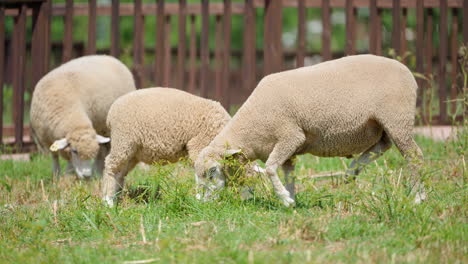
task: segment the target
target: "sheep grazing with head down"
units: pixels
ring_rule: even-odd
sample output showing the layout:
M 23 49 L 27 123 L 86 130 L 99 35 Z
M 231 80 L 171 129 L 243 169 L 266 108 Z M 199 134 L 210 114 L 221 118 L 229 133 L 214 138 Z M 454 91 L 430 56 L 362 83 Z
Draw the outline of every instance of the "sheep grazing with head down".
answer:
M 410 70 L 399 61 L 372 55 L 357 55 L 330 61 L 315 65 L 269 75 L 262 79 L 248 99 L 222 131 L 200 154 L 195 164 L 195 168 L 199 184 L 205 187 L 204 199 L 208 199 L 214 190 L 224 186 L 225 182 L 223 163 L 219 162 L 225 155 L 235 155 L 240 152 L 239 159 L 258 160 L 266 161 L 266 171 L 280 200 L 287 206 L 294 204 L 294 179 L 288 174 L 294 169 L 291 159 L 296 155 L 306 153 L 322 157 L 347 157 L 362 153 L 351 165 L 347 172 L 347 176 L 356 176 L 364 165 L 376 159 L 389 149 L 392 141 L 404 157 L 411 162 L 415 199 L 417 203 L 426 198 L 423 186 L 416 178 L 418 165 L 422 158 L 422 153 L 412 137 L 412 133 L 414 122 L 417 84 Z M 282 167 L 285 172 L 286 189 L 277 175 L 277 167 Z
M 105 168 L 102 182 L 103 192 L 103 198 L 109 206 L 113 206 L 115 195 L 123 188 L 125 176 L 139 162 L 150 164 L 157 162 L 175 162 L 182 158 L 187 156 L 191 161 L 195 161 L 200 151 L 208 145 L 230 119 L 230 114 L 217 102 L 199 97 L 176 89 L 166 88 L 147 88 L 130 93 L 118 99 L 110 109 L 107 122 L 111 132 L 112 143 L 111 150 L 105 161 Z
M 104 158 L 108 151 L 105 143 L 109 142 L 109 131 L 106 125 L 107 113 L 112 103 L 119 97 L 136 89 L 132 75 L 128 68 L 118 60 L 112 57 L 103 55 L 95 55 L 78 58 L 70 61 L 53 70 L 43 77 L 37 84 L 34 91 L 31 104 L 30 117 L 33 137 L 41 150 L 50 150 L 53 158 L 53 172 L 56 176 L 60 175 L 59 154 L 68 161 L 67 172 L 75 171 L 80 178 L 90 177 L 93 170 L 92 159 L 96 158 L 94 170 L 101 174 L 104 166 Z

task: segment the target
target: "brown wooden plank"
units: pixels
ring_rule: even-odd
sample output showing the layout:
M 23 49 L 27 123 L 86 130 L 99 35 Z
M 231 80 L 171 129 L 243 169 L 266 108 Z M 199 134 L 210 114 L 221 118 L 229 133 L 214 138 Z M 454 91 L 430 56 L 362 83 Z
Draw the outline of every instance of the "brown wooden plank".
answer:
M 298 33 L 297 40 L 298 38 L 297 45 L 296 67 L 303 67 L 304 65 L 304 61 L 306 45 L 306 10 L 304 1 L 299 1 L 297 10 L 298 12 Z
M 223 53 L 222 55 L 223 47 L 223 28 L 222 19 L 221 15 L 216 15 L 215 18 L 215 100 L 221 102 L 223 94 L 222 93 L 223 89 L 222 85 L 223 85 L 222 77 L 223 63 Z
M 15 145 L 18 149 L 22 149 L 23 141 L 24 100 L 25 84 L 25 80 L 24 76 L 26 63 L 26 31 L 27 5 L 22 3 L 14 28 L 15 39 L 13 55 L 15 60 L 14 69 L 13 95 L 14 99 L 14 105 L 13 118 L 15 126 Z
M 72 57 L 73 34 L 73 0 L 66 0 L 65 19 L 64 37 L 63 42 L 63 47 L 62 62 L 66 62 L 70 60 Z
M 397 55 L 401 55 L 401 44 L 400 40 L 401 36 L 401 1 L 399 0 L 393 0 L 392 15 L 392 47 L 395 51 L 396 56 Z
M 376 37 L 376 41 L 375 39 L 376 45 L 376 55 L 382 55 L 382 9 L 377 8 L 376 22 L 377 26 Z
M 89 11 L 88 8 L 88 4 L 82 3 L 75 3 L 74 16 L 87 16 Z M 120 3 L 120 16 L 132 16 L 134 12 L 134 6 L 130 3 Z M 209 4 L 210 14 L 213 15 L 223 14 L 224 9 L 223 3 L 216 2 L 212 2 Z M 152 3 L 143 4 L 143 16 L 152 15 L 156 14 L 156 4 Z M 179 3 L 166 3 L 166 14 L 173 15 L 177 15 L 179 11 Z M 201 4 L 193 3 L 187 6 L 187 15 L 197 14 L 198 16 L 201 12 Z M 99 5 L 97 11 L 97 16 L 111 16 L 111 7 L 108 5 Z M 65 5 L 57 2 L 54 6 L 53 16 L 65 16 Z M 244 14 L 244 3 L 232 3 L 232 14 Z M 322 0 L 301 0 L 305 2 L 305 7 L 308 8 L 312 7 L 316 8 L 320 8 L 322 4 Z M 448 0 L 448 8 L 462 8 L 465 0 Z M 345 0 L 330 0 L 330 8 L 345 8 Z M 370 0 L 354 0 L 354 8 L 368 8 Z M 435 8 L 439 7 L 439 0 L 424 0 L 424 8 Z M 378 0 L 377 8 L 392 8 L 392 0 Z M 412 8 L 416 7 L 416 0 L 401 0 L 401 7 Z M 298 0 L 283 0 L 283 7 L 297 7 Z M 264 0 L 254 0 L 254 4 L 255 8 L 264 8 Z M 8 16 L 16 16 L 18 12 L 12 9 L 8 9 L 5 14 Z
M 112 0 L 111 6 L 112 10 L 111 19 L 111 55 L 117 58 L 121 57 L 120 56 L 120 29 L 119 8 L 119 0 Z
M 400 33 L 401 31 L 400 38 L 400 53 L 403 57 L 407 50 L 406 35 L 407 17 L 408 12 L 407 8 L 402 8 L 401 17 L 401 26 Z M 404 57 L 402 62 L 406 64 L 406 60 Z
M 354 37 L 355 29 L 355 12 L 353 4 L 353 0 L 346 0 L 346 11 L 345 9 L 346 17 L 346 38 L 345 51 L 346 55 L 353 55 L 355 52 L 354 42 L 355 36 Z
M 440 108 L 440 112 L 441 122 L 447 122 L 447 95 L 446 72 L 447 55 L 448 45 L 447 12 L 447 4 L 446 0 L 440 0 L 440 11 L 439 34 L 440 43 L 439 50 L 439 92 Z
M 164 28 L 165 26 L 164 33 L 165 31 L 164 42 L 164 58 L 163 77 L 163 81 L 162 83 L 163 87 L 170 87 L 171 73 L 171 45 L 170 41 L 171 29 L 171 16 L 169 15 L 165 15 L 165 20 L 164 18 L 165 23 Z
M 223 28 L 224 38 L 223 62 L 223 75 L 222 98 L 221 102 L 224 107 L 229 110 L 229 96 L 227 96 L 228 92 L 230 89 L 230 71 L 231 49 L 231 12 L 232 14 L 231 5 L 231 0 L 224 0 Z M 255 75 L 253 78 L 255 79 Z M 252 24 L 255 25 L 255 23 Z
M 416 17 L 416 72 L 423 74 L 424 72 L 424 15 L 423 0 L 417 0 Z M 418 92 L 417 102 L 417 106 L 421 107 L 422 102 L 422 98 L 424 86 L 423 87 L 424 82 L 421 78 L 416 78 L 419 87 Z
M 264 75 L 266 75 L 277 72 L 281 71 L 283 67 L 283 51 L 281 39 L 282 31 L 282 0 L 265 0 L 264 21 Z
M 468 0 L 464 0 L 463 3 L 463 19 L 462 17 L 463 25 L 463 37 L 464 43 L 468 43 Z
M 6 23 L 2 22 L 0 24 L 0 145 L 2 144 L 3 140 L 3 93 L 4 81 L 5 67 L 4 69 L 5 61 L 5 24 Z M 6 21 L 5 20 L 5 9 L 4 7 L 0 5 L 0 21 Z
M 89 4 L 88 25 L 88 37 L 87 50 L 87 54 L 95 54 L 96 52 L 96 27 L 97 15 L 96 11 L 97 7 L 96 4 L 96 0 L 89 0 Z
M 332 31 L 331 20 L 331 13 L 330 2 L 328 1 L 322 1 L 322 30 L 323 28 L 322 35 L 322 61 L 324 61 L 332 59 L 331 48 L 331 35 Z
M 378 13 L 377 4 L 377 0 L 370 0 L 369 13 L 370 11 L 369 34 L 369 53 L 374 54 L 376 54 L 377 46 L 377 41 L 376 43 L 377 37 L 377 31 L 379 26 L 380 26 L 377 22 L 377 11 Z
M 454 8 L 452 10 L 452 14 L 451 37 L 451 75 L 451 94 L 450 99 L 451 113 L 452 115 L 456 114 L 456 107 L 457 103 L 456 101 L 457 97 L 458 79 L 457 81 L 458 69 L 458 64 L 457 60 L 458 52 L 458 41 L 457 37 L 459 32 L 458 27 L 458 9 Z
M 427 17 L 426 32 L 425 47 L 426 69 L 426 76 L 429 80 L 433 80 L 433 44 L 432 46 L 433 40 L 433 10 L 428 8 L 427 13 Z M 425 124 L 429 124 L 430 120 L 430 116 L 432 111 L 431 108 L 431 100 L 430 96 L 432 93 L 432 82 L 426 82 L 425 87 L 425 92 L 427 90 L 425 98 L 423 116 Z
M 255 17 L 256 17 L 254 4 L 254 0 L 246 0 L 245 3 L 244 23 L 243 48 L 243 72 L 242 70 L 243 78 L 243 90 L 247 92 L 251 91 L 255 88 L 256 80 L 256 38 Z
M 200 51 L 201 63 L 200 86 L 200 96 L 206 97 L 208 93 L 208 82 L 209 60 L 209 0 L 202 0 L 202 23 L 201 36 Z
M 135 80 L 135 84 L 138 89 L 142 88 L 143 84 L 143 73 L 144 45 L 143 39 L 144 29 L 144 22 L 142 12 L 142 0 L 135 0 L 134 19 L 134 28 L 133 51 L 133 72 Z
M 51 45 L 50 41 L 51 37 L 51 30 L 52 10 L 52 0 L 47 0 L 45 4 L 45 11 L 44 9 L 45 17 L 45 23 L 44 44 L 44 59 L 45 57 L 44 66 L 44 73 L 47 73 L 49 69 L 50 59 Z
M 178 42 L 178 52 L 177 79 L 178 79 L 177 88 L 185 90 L 187 89 L 185 82 L 185 68 L 186 46 L 186 15 L 187 5 L 186 0 L 179 0 L 179 15 L 178 19 L 179 23 Z
M 196 48 L 196 19 L 195 15 L 191 15 L 190 18 L 190 49 L 189 53 L 190 58 L 189 79 L 189 87 L 188 91 L 193 94 L 196 94 L 196 55 L 197 57 Z
M 156 43 L 155 52 L 156 52 L 155 57 L 156 61 L 155 62 L 155 82 L 157 86 L 161 86 L 163 84 L 164 74 L 163 70 L 164 66 L 164 55 L 165 47 L 164 49 L 165 40 L 164 42 L 165 32 L 164 34 L 165 28 L 164 16 L 165 12 L 165 0 L 157 0 L 156 31 L 156 40 L 155 45 Z
M 33 28 L 31 49 L 32 65 L 33 70 L 31 71 L 32 75 L 31 82 L 31 91 L 36 84 L 45 73 L 46 70 L 44 61 L 46 60 L 45 56 L 45 41 L 46 19 L 45 15 L 46 3 L 42 2 L 34 5 L 33 20 Z

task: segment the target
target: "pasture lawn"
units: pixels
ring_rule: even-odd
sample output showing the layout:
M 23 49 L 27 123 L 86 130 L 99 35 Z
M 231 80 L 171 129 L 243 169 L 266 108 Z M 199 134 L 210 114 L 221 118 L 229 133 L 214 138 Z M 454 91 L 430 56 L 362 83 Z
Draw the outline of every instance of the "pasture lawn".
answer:
M 239 194 L 240 188 L 234 184 L 220 194 L 216 201 L 203 203 L 195 199 L 193 171 L 188 161 L 164 166 L 154 165 L 148 169 L 138 168 L 127 177 L 127 188 L 119 205 L 111 209 L 105 207 L 99 197 L 99 180 L 80 182 L 69 176 L 54 182 L 51 176 L 51 161 L 49 157 L 35 154 L 30 162 L 12 161 L 0 161 L 0 263 L 119 263 L 138 260 L 157 263 L 373 263 L 389 262 L 426 263 L 468 263 L 468 213 L 466 157 L 468 146 L 468 134 L 465 129 L 456 140 L 441 144 L 418 136 L 417 141 L 425 155 L 425 164 L 421 171 L 426 183 L 429 199 L 421 205 L 414 205 L 408 191 L 409 174 L 403 159 L 394 146 L 380 159 L 366 168 L 354 183 L 344 184 L 340 178 L 313 179 L 306 176 L 321 171 L 338 171 L 351 161 L 337 158 L 317 158 L 306 154 L 297 160 L 296 171 L 299 191 L 295 208 L 284 208 L 273 194 L 270 183 L 259 178 L 248 183 L 255 186 L 252 199 L 242 200 Z

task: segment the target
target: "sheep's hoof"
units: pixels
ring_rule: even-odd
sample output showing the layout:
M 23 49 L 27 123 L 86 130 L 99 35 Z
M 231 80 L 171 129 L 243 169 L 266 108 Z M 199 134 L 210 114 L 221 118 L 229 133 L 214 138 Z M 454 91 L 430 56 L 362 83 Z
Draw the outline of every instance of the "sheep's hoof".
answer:
M 424 192 L 420 192 L 416 193 L 414 203 L 416 204 L 420 204 L 427 199 L 427 196 L 425 192 L 423 191 Z
M 114 205 L 114 199 L 110 198 L 112 197 L 106 196 L 103 199 L 104 203 L 109 207 L 112 208 Z
M 291 205 L 291 207 L 295 206 L 295 200 L 291 198 L 288 196 L 284 197 L 281 197 L 282 202 L 286 207 L 290 207 Z

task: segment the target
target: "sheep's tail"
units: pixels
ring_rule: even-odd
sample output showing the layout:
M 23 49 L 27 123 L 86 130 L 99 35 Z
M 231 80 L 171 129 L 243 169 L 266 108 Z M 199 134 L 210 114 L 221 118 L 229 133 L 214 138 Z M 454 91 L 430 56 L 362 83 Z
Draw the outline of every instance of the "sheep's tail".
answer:
M 32 126 L 30 128 L 30 133 L 33 140 L 38 148 L 39 152 L 44 153 L 42 154 L 48 153 L 47 147 L 46 149 L 40 142 Z

